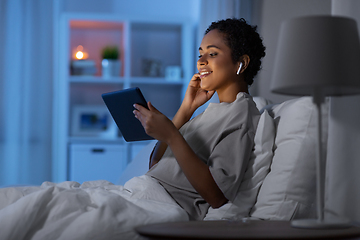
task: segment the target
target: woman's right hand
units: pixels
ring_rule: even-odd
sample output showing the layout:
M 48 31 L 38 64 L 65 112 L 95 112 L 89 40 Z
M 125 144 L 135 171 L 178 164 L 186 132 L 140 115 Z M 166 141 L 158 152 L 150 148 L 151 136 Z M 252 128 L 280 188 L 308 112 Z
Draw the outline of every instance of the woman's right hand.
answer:
M 201 82 L 200 75 L 201 74 L 198 73 L 194 74 L 188 85 L 188 86 L 182 105 L 186 105 L 184 106 L 189 110 L 193 112 L 198 108 L 209 100 L 210 100 L 213 95 L 214 95 L 215 91 L 208 91 L 201 88 Z
M 173 123 L 176 128 L 179 129 L 191 118 L 196 109 L 208 101 L 213 95 L 216 91 L 208 91 L 201 89 L 201 85 L 200 74 L 196 72 L 193 76 L 188 85 L 187 91 L 186 91 L 184 99 L 179 109 L 172 120 Z M 167 144 L 165 142 L 161 142 L 156 145 L 150 157 L 149 167 L 151 168 L 153 165 L 160 161 L 164 153 L 167 148 Z

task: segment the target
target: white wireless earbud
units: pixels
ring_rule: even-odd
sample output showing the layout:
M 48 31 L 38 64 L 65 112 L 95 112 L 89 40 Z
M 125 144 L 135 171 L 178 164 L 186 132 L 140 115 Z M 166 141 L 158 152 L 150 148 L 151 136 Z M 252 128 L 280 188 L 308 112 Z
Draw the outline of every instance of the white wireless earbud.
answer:
M 241 63 L 243 62 L 241 62 L 239 67 L 237 71 L 237 75 L 239 75 L 243 64 Z

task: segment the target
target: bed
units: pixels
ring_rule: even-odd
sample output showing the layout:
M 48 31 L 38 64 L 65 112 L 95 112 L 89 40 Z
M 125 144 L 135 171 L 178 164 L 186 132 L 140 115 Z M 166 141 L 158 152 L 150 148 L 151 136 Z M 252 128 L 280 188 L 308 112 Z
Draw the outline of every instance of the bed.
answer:
M 0 189 L 0 239 L 143 239 L 133 229 L 138 226 L 155 223 L 177 221 L 189 221 L 188 217 L 185 211 L 177 205 L 174 201 L 158 183 L 144 174 L 147 170 L 149 153 L 153 145 L 152 141 L 131 162 L 116 184 L 101 180 L 83 183 L 71 182 L 56 183 L 44 182 L 41 186 L 31 187 L 16 187 Z M 307 217 L 315 217 L 315 175 L 316 111 L 309 96 L 286 101 L 280 104 L 271 104 L 263 98 L 255 97 L 254 100 L 261 111 L 261 115 L 255 138 L 255 147 L 243 180 L 235 200 L 217 209 L 210 208 L 204 220 L 239 220 L 245 217 L 254 219 L 277 220 L 288 220 Z M 328 108 L 323 106 L 324 132 L 324 147 L 326 147 L 327 120 Z

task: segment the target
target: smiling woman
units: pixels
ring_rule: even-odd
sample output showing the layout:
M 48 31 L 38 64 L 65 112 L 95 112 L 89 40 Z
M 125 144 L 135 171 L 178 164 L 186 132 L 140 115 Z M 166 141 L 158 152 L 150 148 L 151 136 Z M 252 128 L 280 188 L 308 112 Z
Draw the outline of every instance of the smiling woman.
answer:
M 159 140 L 150 157 L 150 169 L 145 175 L 133 178 L 121 186 L 102 180 L 79 183 L 71 181 L 58 183 L 44 182 L 41 186 L 0 188 L 0 221 L 5 224 L 0 225 L 1 239 L 85 239 L 89 236 L 100 236 L 107 239 L 138 239 L 134 231 L 134 227 L 144 224 L 175 221 L 202 220 L 210 207 L 218 208 L 235 199 L 249 162 L 254 145 L 254 137 L 260 115 L 252 98 L 246 91 L 245 74 L 252 60 L 250 51 L 246 51 L 234 62 L 232 58 L 232 47 L 228 45 L 226 39 L 227 35 L 219 29 L 213 29 L 206 34 L 200 46 L 201 57 L 198 61 L 198 71 L 204 74 L 195 73 L 191 79 L 183 101 L 172 121 L 159 111 L 149 102 L 148 109 L 135 103 L 134 115 L 139 119 L 148 135 Z M 210 99 L 217 90 L 221 99 L 221 103 L 211 103 L 203 113 L 190 120 L 195 110 Z M 225 25 L 229 23 L 244 24 L 244 20 L 230 19 L 224 21 Z
M 244 19 L 229 19 L 215 22 L 208 28 L 199 48 L 200 55 L 197 64 L 199 73 L 195 73 L 189 83 L 183 102 L 172 121 L 168 119 L 149 102 L 148 109 L 136 104 L 134 114 L 142 124 L 147 134 L 159 140 L 150 157 L 150 169 L 148 175 L 158 180 L 182 208 L 186 210 L 190 218 L 198 220 L 204 217 L 209 207 L 218 208 L 227 202 L 232 201 L 240 184 L 254 144 L 253 140 L 259 117 L 259 113 L 251 97 L 248 93 L 248 85 L 252 84 L 253 78 L 260 67 L 261 59 L 265 54 L 265 49 L 255 27 L 248 25 Z M 190 119 L 197 108 L 209 101 L 216 91 L 221 103 L 211 103 L 204 112 L 191 120 Z

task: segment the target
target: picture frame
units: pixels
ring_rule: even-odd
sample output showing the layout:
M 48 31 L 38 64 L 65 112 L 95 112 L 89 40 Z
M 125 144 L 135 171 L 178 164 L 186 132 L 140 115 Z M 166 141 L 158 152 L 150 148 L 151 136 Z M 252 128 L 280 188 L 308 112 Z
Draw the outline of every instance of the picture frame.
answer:
M 155 59 L 151 59 L 143 58 L 141 63 L 142 65 L 142 72 L 143 76 L 150 77 L 160 77 L 162 74 L 162 62 L 159 60 Z
M 72 136 L 77 137 L 89 137 L 112 138 L 116 138 L 118 135 L 118 129 L 108 110 L 106 106 L 98 105 L 74 105 L 72 109 L 71 134 Z
M 181 75 L 182 71 L 180 66 L 167 66 L 165 69 L 165 77 L 167 81 L 177 82 L 181 80 Z

